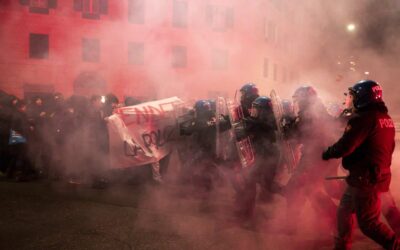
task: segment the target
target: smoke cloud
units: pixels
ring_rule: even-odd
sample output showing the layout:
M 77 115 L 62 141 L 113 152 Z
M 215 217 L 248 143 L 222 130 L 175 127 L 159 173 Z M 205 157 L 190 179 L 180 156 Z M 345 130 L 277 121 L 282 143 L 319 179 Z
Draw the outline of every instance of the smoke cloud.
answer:
M 399 65 L 400 49 L 400 4 L 396 1 L 383 0 L 327 1 L 313 0 L 291 1 L 287 0 L 169 1 L 148 0 L 138 7 L 143 18 L 122 25 L 119 20 L 128 17 L 128 4 L 117 5 L 114 1 L 109 1 L 109 15 L 101 16 L 102 25 L 88 23 L 76 36 L 71 34 L 77 24 L 70 22 L 62 30 L 58 29 L 60 40 L 54 41 L 50 35 L 50 62 L 55 64 L 55 70 L 49 76 L 40 75 L 43 65 L 25 65 L 36 69 L 17 72 L 17 68 L 2 63 L 0 67 L 23 77 L 0 77 L 0 86 L 8 92 L 16 92 L 14 81 L 55 82 L 60 91 L 68 95 L 73 93 L 72 84 L 81 72 L 96 72 L 97 76 L 108 81 L 106 88 L 101 80 L 91 82 L 90 89 L 100 89 L 104 94 L 113 91 L 121 98 L 126 95 L 152 100 L 174 96 L 193 100 L 223 96 L 233 98 L 236 89 L 246 82 L 255 82 L 259 87 L 262 95 L 268 95 L 274 88 L 282 98 L 290 99 L 298 86 L 309 84 L 315 87 L 324 103 L 341 103 L 344 91 L 358 80 L 369 78 L 377 81 L 383 86 L 384 98 L 391 114 L 396 117 L 400 109 L 399 97 L 400 85 L 396 82 L 400 77 Z M 173 184 L 164 189 L 148 187 L 139 203 L 140 210 L 134 226 L 149 232 L 165 233 L 168 228 L 170 233 L 186 240 L 190 249 L 200 243 L 209 249 L 319 249 L 332 243 L 328 230 L 322 227 L 310 206 L 304 208 L 301 218 L 302 231 L 294 236 L 288 236 L 282 233 L 286 219 L 286 200 L 276 195 L 272 204 L 257 204 L 256 215 L 259 219 L 253 228 L 239 228 L 230 223 L 228 213 L 233 210 L 233 189 L 227 182 L 208 197 L 193 197 L 193 193 Z M 71 168 L 63 169 L 70 175 L 83 172 L 78 168 L 88 160 L 75 158 L 74 150 L 78 146 L 99 161 L 106 161 L 101 153 L 92 152 L 88 127 L 84 127 L 81 131 L 73 132 L 65 146 L 67 154 L 62 156 Z M 114 52 L 100 54 L 100 63 L 80 63 L 82 46 L 81 36 L 100 40 L 100 49 Z M 6 42 L 7 24 L 25 24 L 22 16 L 9 14 L 0 26 L 0 52 L 9 47 Z M 400 173 L 397 169 L 400 162 L 399 151 L 395 151 L 393 163 L 393 179 L 397 179 Z M 55 11 L 61 15 L 71 15 L 71 6 L 60 1 L 59 6 Z M 39 33 L 53 30 L 52 24 L 46 23 L 34 31 Z M 170 171 L 178 171 L 180 162 L 176 159 L 170 163 Z M 395 197 L 399 197 L 398 184 L 394 181 L 391 186 Z M 345 28 L 352 22 L 356 28 L 352 33 Z M 99 170 L 88 169 L 87 179 Z M 16 12 L 24 8 L 10 3 Z M 133 63 L 128 63 L 128 55 L 131 49 Z M 74 75 L 60 75 L 64 71 Z

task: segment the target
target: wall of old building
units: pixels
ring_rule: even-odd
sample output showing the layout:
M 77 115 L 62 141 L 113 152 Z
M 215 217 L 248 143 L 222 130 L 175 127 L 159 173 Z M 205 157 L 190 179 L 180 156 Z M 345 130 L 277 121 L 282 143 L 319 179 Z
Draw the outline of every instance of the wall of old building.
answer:
M 122 0 L 117 1 L 95 0 L 22 0 L 18 1 L 4 0 L 0 10 L 0 89 L 17 95 L 21 97 L 30 92 L 61 92 L 66 95 L 77 94 L 85 95 L 115 93 L 119 96 L 129 95 L 152 99 L 175 95 L 191 98 L 212 97 L 216 95 L 233 95 L 235 90 L 245 82 L 256 82 L 265 94 L 274 87 L 288 93 L 300 78 L 301 66 L 299 60 L 306 35 L 304 29 L 300 30 L 295 27 L 303 24 L 305 16 L 283 2 L 267 0 L 261 1 L 198 0 L 194 1 Z M 43 58 L 35 58 L 32 54 L 32 36 L 37 34 L 48 36 L 48 54 Z

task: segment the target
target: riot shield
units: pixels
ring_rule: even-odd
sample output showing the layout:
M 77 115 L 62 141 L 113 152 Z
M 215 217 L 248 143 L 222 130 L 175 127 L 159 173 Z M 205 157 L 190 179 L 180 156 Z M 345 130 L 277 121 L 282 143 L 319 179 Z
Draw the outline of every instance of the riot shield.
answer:
M 281 100 L 274 90 L 272 90 L 270 94 L 271 99 L 273 107 L 273 110 L 277 125 L 277 129 L 278 133 L 277 136 L 278 142 L 281 148 L 280 164 L 285 163 L 287 167 L 289 173 L 290 173 L 294 170 L 296 162 L 293 148 L 289 141 L 286 139 L 284 135 L 282 123 L 284 112 L 282 105 L 282 101 Z
M 234 102 L 227 101 L 227 105 L 229 117 L 232 128 L 232 133 L 236 147 L 237 152 L 240 159 L 241 164 L 242 168 L 250 168 L 254 165 L 255 161 L 255 156 L 251 141 L 249 135 L 243 138 L 239 138 L 235 132 L 240 129 L 244 129 L 245 126 L 243 120 L 244 117 L 242 107 Z

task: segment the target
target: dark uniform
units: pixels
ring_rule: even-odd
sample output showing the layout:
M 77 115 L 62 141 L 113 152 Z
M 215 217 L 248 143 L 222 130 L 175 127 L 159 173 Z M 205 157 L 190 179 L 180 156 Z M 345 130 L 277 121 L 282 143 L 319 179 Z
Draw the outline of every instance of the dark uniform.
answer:
M 272 188 L 274 184 L 274 180 L 279 160 L 279 150 L 276 141 L 276 130 L 277 132 L 276 121 L 272 109 L 272 103 L 269 97 L 260 96 L 254 100 L 250 117 L 244 119 L 245 128 L 243 136 L 249 136 L 251 141 L 255 156 L 255 165 L 247 169 L 242 169 L 243 181 L 243 185 L 237 185 L 235 199 L 235 212 L 238 219 L 245 220 L 250 219 L 253 215 L 256 202 L 257 188 L 256 190 L 257 183 L 260 185 L 262 190 L 266 192 L 273 192 Z M 240 131 L 236 131 L 240 138 Z
M 400 236 L 400 211 L 397 206 L 392 194 L 390 190 L 387 192 L 381 193 L 381 198 L 382 206 L 381 210 L 383 215 L 390 226 L 393 229 L 397 236 Z M 354 113 L 354 109 L 348 107 L 342 111 L 338 119 L 343 131 L 343 130 Z M 348 185 L 339 185 L 343 183 L 338 183 L 336 190 L 336 193 L 340 193 L 341 196 Z M 348 96 L 347 92 L 345 95 Z M 354 114 L 357 115 L 359 114 Z
M 12 119 L 14 115 L 17 111 L 16 106 L 19 100 L 14 96 L 10 96 L 5 93 L 0 91 L 0 171 L 4 172 L 8 171 L 11 165 L 13 157 L 15 154 L 15 150 L 13 146 L 9 145 L 11 127 Z
M 33 170 L 28 156 L 28 147 L 27 143 L 29 143 L 31 131 L 30 125 L 28 119 L 26 112 L 26 105 L 23 101 L 19 101 L 17 105 L 17 111 L 13 115 L 11 125 L 11 129 L 17 133 L 25 138 L 27 142 L 18 143 L 11 145 L 12 157 L 12 162 L 11 162 L 8 174 L 11 177 L 13 177 L 15 172 L 15 177 L 17 181 L 22 180 L 27 180 L 28 175 L 33 174 Z
M 219 119 L 219 124 L 220 132 L 230 129 L 230 125 L 229 120 L 224 117 L 215 117 L 215 112 L 212 108 L 212 103 L 208 100 L 200 100 L 195 103 L 194 107 L 193 120 L 190 120 L 180 125 L 180 131 L 181 135 L 192 136 L 191 145 L 186 145 L 188 146 L 185 151 L 187 155 L 181 155 L 181 159 L 184 165 L 183 169 L 182 178 L 187 181 L 191 181 L 198 190 L 199 191 L 208 192 L 212 190 L 213 186 L 213 180 L 218 179 L 218 175 L 216 153 L 216 119 Z
M 243 85 L 241 89 L 240 90 L 241 95 L 240 102 L 241 108 L 243 113 L 243 117 L 241 118 L 246 118 L 250 116 L 250 110 L 252 106 L 253 101 L 257 98 L 259 97 L 259 91 L 255 84 L 251 83 L 246 83 L 248 84 Z
M 395 144 L 395 131 L 394 124 L 382 99 L 382 89 L 377 83 L 368 80 L 359 82 L 349 89 L 354 99 L 353 101 L 356 112 L 349 120 L 343 136 L 323 153 L 323 160 L 342 157 L 342 165 L 350 172 L 346 180 L 349 185 L 341 200 L 337 215 L 338 221 L 338 232 L 335 249 L 350 249 L 353 223 L 353 214 L 355 213 L 361 231 L 386 249 L 399 249 L 398 241 L 393 231 L 380 221 L 381 208 L 380 193 L 388 191 L 391 179 L 391 172 L 390 167 Z

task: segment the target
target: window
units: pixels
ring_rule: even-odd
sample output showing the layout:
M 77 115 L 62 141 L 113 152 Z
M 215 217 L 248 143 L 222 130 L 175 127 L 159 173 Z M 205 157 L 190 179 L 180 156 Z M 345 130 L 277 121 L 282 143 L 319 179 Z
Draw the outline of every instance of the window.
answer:
M 263 75 L 266 79 L 269 75 L 269 60 L 266 58 L 264 58 L 263 73 Z
M 128 18 L 129 22 L 137 24 L 143 24 L 145 20 L 145 4 L 144 0 L 129 0 L 128 5 Z
M 277 81 L 278 75 L 278 66 L 279 65 L 275 64 L 273 66 L 273 80 L 276 81 Z
M 276 42 L 276 27 L 275 23 L 274 23 L 270 21 L 266 21 L 265 24 L 265 31 L 264 29 L 265 35 L 265 40 L 268 41 L 272 42 Z
M 214 49 L 213 52 L 213 58 L 212 65 L 213 69 L 219 69 L 217 70 L 226 69 L 228 65 L 228 52 L 225 50 L 218 49 Z
M 225 31 L 226 29 L 233 28 L 234 22 L 234 15 L 233 8 L 221 6 L 212 5 L 208 5 L 206 8 L 206 23 L 215 31 Z
M 45 14 L 49 14 L 49 9 L 53 8 L 54 10 L 57 6 L 57 0 L 20 0 L 20 3 L 29 7 L 29 11 L 32 13 Z
M 233 8 L 227 8 L 226 11 L 226 27 L 229 28 L 233 28 L 234 24 L 234 13 Z
M 94 19 L 100 19 L 101 14 L 107 14 L 108 10 L 108 1 L 106 0 L 74 0 L 74 10 L 82 12 L 82 16 L 83 18 Z
M 178 0 L 174 0 L 173 5 L 173 26 L 183 28 L 187 26 L 187 15 L 188 9 L 187 2 Z
M 128 60 L 129 64 L 142 65 L 144 62 L 144 44 L 142 43 L 129 43 L 128 50 Z
M 187 58 L 186 47 L 180 46 L 174 46 L 172 49 L 172 66 L 178 68 L 186 67 L 187 62 Z
M 98 39 L 85 39 L 85 37 L 82 41 L 82 57 L 83 61 L 92 62 L 98 62 L 100 59 L 100 43 Z
M 46 34 L 32 34 L 31 32 L 29 39 L 29 57 L 31 58 L 40 59 L 44 59 L 48 58 L 49 52 L 49 36 Z

